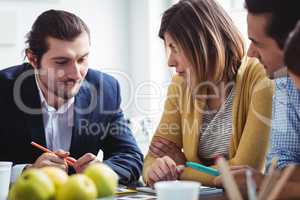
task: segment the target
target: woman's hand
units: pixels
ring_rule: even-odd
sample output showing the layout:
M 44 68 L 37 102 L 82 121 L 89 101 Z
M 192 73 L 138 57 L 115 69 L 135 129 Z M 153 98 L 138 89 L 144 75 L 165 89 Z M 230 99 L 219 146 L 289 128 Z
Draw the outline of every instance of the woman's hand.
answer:
M 148 179 L 147 184 L 152 187 L 153 187 L 154 183 L 160 181 L 166 181 L 177 180 L 184 168 L 183 166 L 176 166 L 176 164 L 174 160 L 167 156 L 163 156 L 165 157 L 157 158 L 156 158 L 155 162 L 151 165 L 149 170 L 148 173 Z
M 177 165 L 184 165 L 186 161 L 186 158 L 184 154 L 181 150 L 175 143 L 163 138 L 159 137 L 155 137 L 152 142 L 149 149 L 150 153 L 151 154 L 155 157 L 162 157 L 167 156 L 174 160 Z

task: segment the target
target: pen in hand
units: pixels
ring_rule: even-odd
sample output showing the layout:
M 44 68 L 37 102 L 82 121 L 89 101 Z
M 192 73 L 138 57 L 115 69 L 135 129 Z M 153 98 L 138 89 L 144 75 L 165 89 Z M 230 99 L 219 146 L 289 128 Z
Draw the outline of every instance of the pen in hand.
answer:
M 31 146 L 32 145 L 41 150 L 48 153 L 52 153 L 56 154 L 55 153 L 44 147 L 34 142 L 31 142 Z M 69 166 L 73 166 L 76 161 L 77 160 L 71 157 L 64 157 L 65 160 Z

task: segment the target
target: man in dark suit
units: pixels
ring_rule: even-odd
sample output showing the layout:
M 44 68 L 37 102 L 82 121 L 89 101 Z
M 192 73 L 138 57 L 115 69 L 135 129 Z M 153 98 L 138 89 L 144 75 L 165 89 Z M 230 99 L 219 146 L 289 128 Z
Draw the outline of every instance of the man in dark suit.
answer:
M 90 46 L 90 40 L 89 29 L 80 18 L 69 12 L 54 10 L 50 10 L 41 14 L 34 23 L 31 30 L 27 36 L 27 42 L 26 56 L 29 62 L 0 71 L 0 89 L 1 93 L 0 100 L 0 160 L 12 161 L 15 165 L 24 164 L 25 168 L 38 168 L 46 166 L 54 166 L 69 171 L 64 158 L 69 155 L 78 160 L 74 164 L 75 172 L 82 172 L 90 163 L 99 162 L 95 156 L 101 149 L 104 154 L 103 162 L 110 166 L 119 176 L 120 183 L 127 184 L 138 180 L 141 172 L 143 157 L 130 130 L 127 126 L 120 108 L 120 90 L 117 80 L 106 74 L 88 68 L 88 57 Z M 57 153 L 44 153 L 31 145 L 31 140 L 48 148 Z

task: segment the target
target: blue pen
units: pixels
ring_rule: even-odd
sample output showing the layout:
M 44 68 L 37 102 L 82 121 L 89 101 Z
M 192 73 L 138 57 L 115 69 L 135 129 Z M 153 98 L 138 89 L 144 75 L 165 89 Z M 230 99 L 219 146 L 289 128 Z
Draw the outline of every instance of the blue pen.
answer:
M 218 172 L 219 171 L 215 169 L 210 167 L 207 167 L 198 163 L 192 162 L 186 162 L 186 166 L 196 170 L 200 172 L 205 173 L 212 176 L 218 176 L 221 174 Z

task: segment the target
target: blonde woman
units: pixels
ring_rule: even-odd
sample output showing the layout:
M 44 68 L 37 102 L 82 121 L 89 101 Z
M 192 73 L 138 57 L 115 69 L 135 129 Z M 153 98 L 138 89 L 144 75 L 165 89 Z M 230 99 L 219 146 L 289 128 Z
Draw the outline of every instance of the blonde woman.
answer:
M 267 77 L 264 69 L 257 60 L 247 58 L 244 54 L 244 46 L 240 34 L 227 14 L 214 0 L 181 0 L 166 11 L 163 15 L 159 35 L 164 40 L 168 58 L 168 66 L 176 68 L 177 74 L 173 78 L 169 87 L 163 115 L 152 141 L 144 163 L 143 175 L 144 181 L 149 185 L 153 185 L 156 181 L 181 179 L 199 181 L 206 185 L 213 185 L 213 177 L 186 167 L 180 168 L 175 166 L 184 165 L 186 161 L 191 161 L 214 167 L 214 157 L 223 156 L 227 158 L 231 166 L 238 165 L 247 165 L 259 170 L 263 169 L 269 136 L 273 88 L 273 84 Z

